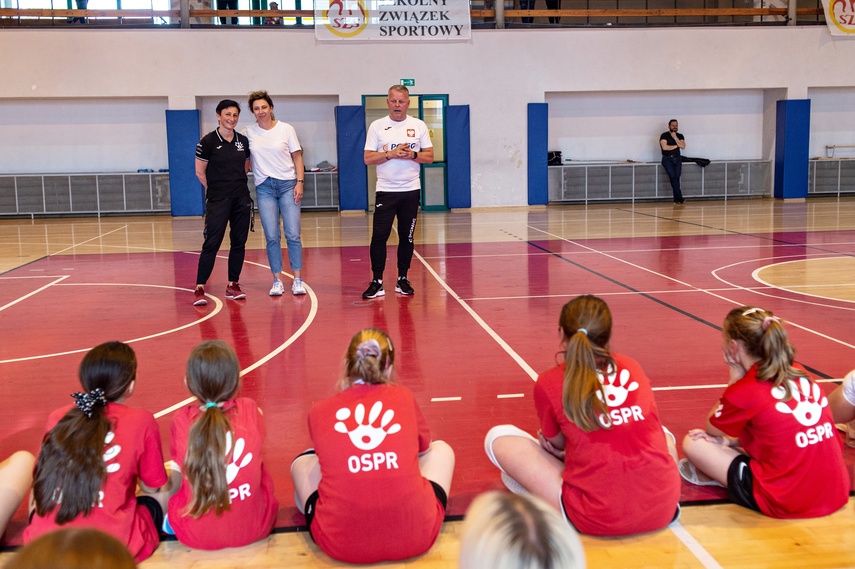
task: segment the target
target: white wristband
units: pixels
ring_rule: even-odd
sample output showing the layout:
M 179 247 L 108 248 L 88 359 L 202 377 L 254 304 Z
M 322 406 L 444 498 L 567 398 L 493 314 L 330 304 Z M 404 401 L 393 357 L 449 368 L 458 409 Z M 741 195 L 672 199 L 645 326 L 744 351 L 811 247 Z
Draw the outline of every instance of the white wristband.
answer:
M 855 370 L 851 370 L 845 377 L 842 384 L 843 390 L 843 395 L 849 404 L 855 406 Z

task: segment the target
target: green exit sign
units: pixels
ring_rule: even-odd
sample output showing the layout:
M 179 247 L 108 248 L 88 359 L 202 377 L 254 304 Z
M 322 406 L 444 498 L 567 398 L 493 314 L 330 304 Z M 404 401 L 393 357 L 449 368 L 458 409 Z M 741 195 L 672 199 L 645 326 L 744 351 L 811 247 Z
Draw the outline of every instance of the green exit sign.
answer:
M 414 87 L 415 85 L 415 79 L 409 78 L 404 78 L 400 79 L 400 81 L 401 86 L 410 87 Z

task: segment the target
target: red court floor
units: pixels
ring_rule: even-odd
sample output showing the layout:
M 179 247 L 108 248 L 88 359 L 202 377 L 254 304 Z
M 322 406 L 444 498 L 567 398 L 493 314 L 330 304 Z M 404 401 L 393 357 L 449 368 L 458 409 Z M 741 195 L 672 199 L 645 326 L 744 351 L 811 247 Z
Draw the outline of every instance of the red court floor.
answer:
M 0 457 L 22 448 L 36 453 L 48 412 L 70 402 L 69 394 L 77 389 L 76 368 L 85 350 L 113 338 L 131 343 L 139 357 L 138 388 L 128 403 L 158 413 L 162 434 L 168 435 L 171 408 L 189 397 L 182 383 L 184 363 L 191 348 L 202 339 L 221 338 L 235 346 L 244 369 L 243 394 L 256 400 L 264 412 L 268 433 L 265 459 L 273 474 L 281 508 L 278 527 L 303 525 L 302 516 L 296 511 L 288 468 L 293 456 L 310 446 L 305 417 L 312 402 L 333 394 L 345 347 L 353 333 L 367 325 L 387 330 L 398 348 L 397 381 L 414 391 L 436 438 L 449 442 L 458 456 L 448 514 L 461 516 L 476 493 L 502 486 L 497 472 L 484 456 L 482 438 L 491 426 L 508 421 L 535 432 L 536 422 L 531 396 L 534 375 L 554 364 L 559 349 L 558 316 L 562 305 L 576 295 L 590 293 L 607 299 L 615 319 L 612 349 L 638 359 L 653 382 L 662 419 L 679 439 L 689 428 L 698 427 L 724 387 L 726 372 L 721 355 L 720 324 L 728 310 L 742 304 L 761 305 L 787 320 L 798 360 L 819 378 L 840 377 L 855 366 L 853 302 L 807 295 L 758 281 L 753 272 L 769 265 L 833 258 L 850 259 L 855 251 L 855 232 L 836 231 L 579 240 L 549 240 L 419 246 L 409 275 L 417 295 L 405 298 L 389 290 L 386 297 L 364 302 L 360 296 L 367 283 L 368 247 L 305 248 L 310 294 L 304 297 L 267 297 L 270 277 L 264 250 L 249 250 L 241 282 L 249 297 L 244 301 L 224 300 L 225 259 L 219 260 L 208 290 L 216 300 L 203 309 L 190 305 L 198 255 L 180 252 L 50 256 L 0 275 L 0 320 L 4 332 L 0 360 L 7 428 L 0 442 Z M 683 485 L 685 502 L 721 498 L 721 491 Z M 6 538 L 15 543 L 26 520 L 21 508 Z

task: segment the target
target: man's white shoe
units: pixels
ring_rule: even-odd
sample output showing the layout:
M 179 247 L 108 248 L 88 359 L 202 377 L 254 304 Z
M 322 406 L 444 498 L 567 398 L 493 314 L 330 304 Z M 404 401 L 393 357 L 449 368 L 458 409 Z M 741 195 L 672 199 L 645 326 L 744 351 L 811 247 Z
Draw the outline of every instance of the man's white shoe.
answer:
M 276 279 L 269 293 L 270 296 L 281 296 L 284 294 L 285 288 L 283 284 L 280 280 Z

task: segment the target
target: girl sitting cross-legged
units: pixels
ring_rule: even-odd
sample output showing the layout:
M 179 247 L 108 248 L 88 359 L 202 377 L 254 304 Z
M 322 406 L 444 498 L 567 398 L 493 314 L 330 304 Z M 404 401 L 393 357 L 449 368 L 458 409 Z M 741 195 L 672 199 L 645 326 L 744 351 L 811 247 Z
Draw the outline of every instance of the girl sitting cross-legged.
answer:
M 503 482 L 513 491 L 533 493 L 560 511 L 581 533 L 604 536 L 617 536 L 661 529 L 678 517 L 681 484 L 676 463 L 676 450 L 673 436 L 661 425 L 649 380 L 638 363 L 626 356 L 608 351 L 613 319 L 607 304 L 597 297 L 587 295 L 574 298 L 563 307 L 559 322 L 564 361 L 539 376 L 534 387 L 534 401 L 540 425 L 537 439 L 513 425 L 500 425 L 490 430 L 484 443 L 488 458 L 502 471 Z
M 848 502 L 851 479 L 844 463 L 841 439 L 836 431 L 828 401 L 821 389 L 794 360 L 794 351 L 781 321 L 772 313 L 761 308 L 745 306 L 731 310 L 723 324 L 723 355 L 729 371 L 729 384 L 707 417 L 706 428 L 690 430 L 684 439 L 683 448 L 688 460 L 681 461 L 680 472 L 690 482 L 704 484 L 715 483 L 727 487 L 729 497 L 738 504 L 776 518 L 802 518 L 822 516 L 835 512 Z

